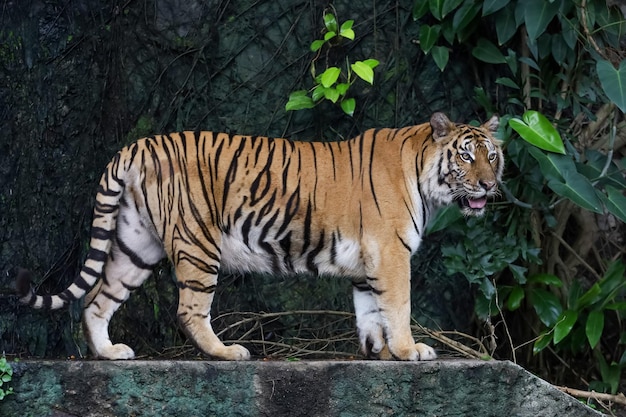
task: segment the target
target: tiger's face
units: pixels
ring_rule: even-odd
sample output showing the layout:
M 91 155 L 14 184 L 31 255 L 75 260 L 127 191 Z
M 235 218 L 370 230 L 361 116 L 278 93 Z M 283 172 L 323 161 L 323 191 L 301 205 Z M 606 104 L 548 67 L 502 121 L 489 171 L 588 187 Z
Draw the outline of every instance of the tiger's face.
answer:
M 442 146 L 441 160 L 439 175 L 439 183 L 447 187 L 448 202 L 456 202 L 464 215 L 479 216 L 483 214 L 485 210 L 487 199 L 498 193 L 498 183 L 502 177 L 504 161 L 500 143 L 493 135 L 497 130 L 499 124 L 498 117 L 494 115 L 488 122 L 478 127 L 451 123 L 442 113 L 436 113 L 431 119 L 434 140 Z

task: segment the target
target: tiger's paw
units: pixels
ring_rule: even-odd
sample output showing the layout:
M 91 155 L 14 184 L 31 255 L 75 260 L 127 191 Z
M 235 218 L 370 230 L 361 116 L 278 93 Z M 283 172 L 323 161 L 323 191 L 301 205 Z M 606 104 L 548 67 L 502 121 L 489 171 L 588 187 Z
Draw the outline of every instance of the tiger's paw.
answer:
M 416 343 L 415 345 L 415 349 L 419 354 L 419 358 L 418 360 L 424 361 L 429 360 L 433 360 L 437 358 L 437 354 L 433 348 L 425 344 L 421 343 Z
M 100 349 L 96 354 L 97 357 L 101 359 L 114 360 L 126 360 L 135 358 L 135 354 L 133 350 L 128 346 L 124 344 L 118 343 L 120 344 L 111 345 L 107 347 Z
M 437 356 L 435 350 L 431 347 L 425 344 L 421 343 L 416 343 L 404 349 L 396 349 L 392 350 L 392 354 L 393 358 L 397 360 L 412 361 L 419 361 L 434 360 Z
M 231 360 L 236 361 L 249 360 L 251 356 L 249 351 L 244 347 L 238 344 L 234 344 L 229 346 L 224 346 L 217 351 L 210 353 L 213 357 L 224 360 Z

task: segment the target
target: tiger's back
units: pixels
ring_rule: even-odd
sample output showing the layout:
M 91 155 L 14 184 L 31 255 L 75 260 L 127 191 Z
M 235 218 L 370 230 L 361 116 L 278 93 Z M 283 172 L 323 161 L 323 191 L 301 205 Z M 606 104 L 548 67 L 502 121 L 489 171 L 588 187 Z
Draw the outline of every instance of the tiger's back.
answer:
M 502 157 L 497 141 L 490 136 L 498 119 L 478 128 L 452 124 L 444 115 L 435 114 L 430 123 L 401 129 L 370 130 L 350 140 L 341 142 L 304 142 L 206 132 L 185 132 L 142 139 L 121 150 L 105 169 L 97 194 L 90 248 L 83 270 L 72 286 L 59 295 L 37 296 L 27 290 L 25 281 L 19 284 L 23 302 L 39 307 L 57 308 L 81 296 L 103 276 L 87 298 L 84 323 L 91 350 L 97 356 L 116 360 L 135 356 L 129 346 L 109 342 L 108 322 L 119 305 L 150 275 L 152 267 L 166 255 L 175 265 L 180 297 L 178 315 L 184 329 L 203 352 L 222 359 L 247 359 L 250 353 L 240 345 L 223 346 L 211 328 L 210 311 L 220 269 L 282 273 L 310 272 L 346 276 L 352 279 L 358 332 L 362 348 L 369 355 L 402 359 L 428 359 L 435 356 L 431 347 L 414 343 L 410 332 L 409 273 L 411 255 L 417 250 L 428 218 L 437 207 L 457 200 L 468 214 L 481 214 L 487 197 L 494 194 L 502 172 Z M 466 166 L 458 156 L 459 152 L 471 162 Z M 472 184 L 464 184 L 464 178 L 471 178 Z

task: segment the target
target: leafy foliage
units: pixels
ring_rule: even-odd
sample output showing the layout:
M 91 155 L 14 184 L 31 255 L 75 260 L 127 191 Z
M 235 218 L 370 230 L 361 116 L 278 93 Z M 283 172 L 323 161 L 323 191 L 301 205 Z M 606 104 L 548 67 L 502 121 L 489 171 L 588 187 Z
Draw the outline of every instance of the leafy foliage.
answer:
M 621 113 L 626 109 L 626 59 L 623 49 L 626 21 L 617 8 L 608 7 L 604 1 L 528 0 L 416 0 L 412 15 L 420 26 L 418 43 L 424 53 L 431 56 L 441 72 L 449 68 L 448 56 L 455 50 L 470 50 L 476 66 L 489 65 L 491 70 L 476 75 L 483 85 L 475 89 L 475 101 L 488 112 L 499 112 L 503 120 L 501 132 L 509 165 L 506 182 L 501 186 L 509 204 L 496 206 L 487 220 L 462 222 L 445 212 L 435 222 L 437 229 L 447 226 L 461 232 L 459 241 L 441 248 L 448 271 L 462 273 L 477 289 L 476 314 L 486 321 L 498 315 L 504 320 L 513 360 L 517 349 L 532 345 L 536 361 L 545 364 L 546 356 L 541 354 L 549 346 L 562 362 L 582 356 L 595 365 L 592 370 L 579 370 L 592 380 L 594 371 L 600 377 L 589 388 L 616 393 L 626 359 L 626 332 L 620 324 L 626 313 L 626 295 L 622 241 L 612 244 L 608 229 L 601 230 L 597 222 L 613 222 L 617 235 L 624 230 L 626 200 L 625 159 L 619 159 L 618 148 L 625 145 L 617 139 L 626 133 L 626 124 Z M 509 331 L 506 321 L 521 323 L 515 331 Z M 600 247 L 589 260 L 594 244 Z
M 335 14 L 327 12 L 324 16 L 325 33 L 323 39 L 316 40 L 311 43 L 310 50 L 319 53 L 311 65 L 311 73 L 316 85 L 310 90 L 299 90 L 291 93 L 285 107 L 287 111 L 299 110 L 312 108 L 322 100 L 328 100 L 334 103 L 339 102 L 341 108 L 346 115 L 353 116 L 356 108 L 356 99 L 347 96 L 348 90 L 358 78 L 373 86 L 374 81 L 374 69 L 379 65 L 379 61 L 375 59 L 368 59 L 351 63 L 346 56 L 345 74 L 340 67 L 334 66 L 327 67 L 321 74 L 317 74 L 315 64 L 324 46 L 331 48 L 340 44 L 345 40 L 353 41 L 356 37 L 352 27 L 355 21 L 351 20 L 344 21 L 339 27 Z
M 9 363 L 4 355 L 0 359 L 0 401 L 4 399 L 6 396 L 14 393 L 13 388 L 7 386 L 12 380 L 13 374 L 13 370 L 10 363 Z

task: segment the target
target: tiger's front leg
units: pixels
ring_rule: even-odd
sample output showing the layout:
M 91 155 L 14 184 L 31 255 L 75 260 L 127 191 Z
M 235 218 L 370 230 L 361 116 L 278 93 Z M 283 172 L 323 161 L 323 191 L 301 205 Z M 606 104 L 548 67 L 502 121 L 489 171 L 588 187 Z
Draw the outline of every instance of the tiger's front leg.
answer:
M 363 284 L 360 289 L 355 284 L 355 307 L 361 345 L 364 352 L 372 354 L 380 359 L 413 360 L 431 360 L 436 358 L 436 353 L 429 345 L 414 342 L 410 326 L 411 317 L 410 288 L 410 254 L 402 247 L 385 251 L 378 261 L 371 261 L 365 286 Z M 387 345 L 382 346 L 381 337 Z M 357 306 L 358 301 L 361 305 Z

